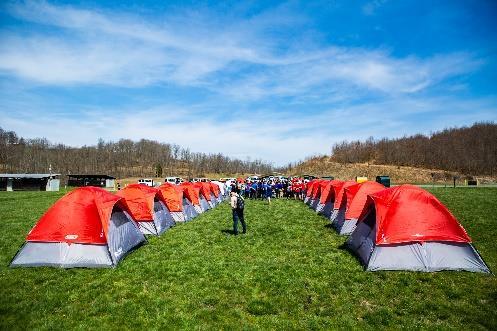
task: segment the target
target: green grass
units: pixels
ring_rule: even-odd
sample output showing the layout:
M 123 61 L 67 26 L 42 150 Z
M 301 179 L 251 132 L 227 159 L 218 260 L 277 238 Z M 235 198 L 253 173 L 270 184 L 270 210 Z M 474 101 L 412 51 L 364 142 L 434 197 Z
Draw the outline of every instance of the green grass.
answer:
M 129 255 L 116 269 L 102 269 L 8 268 L 9 262 L 24 241 L 24 237 L 40 216 L 62 194 L 42 192 L 1 192 L 0 197 L 0 220 L 3 227 L 0 236 L 0 329 L 131 329 L 135 328 L 162 329 L 284 329 L 416 328 L 497 329 L 497 279 L 493 276 L 463 272 L 418 273 L 412 272 L 366 272 L 350 253 L 339 248 L 345 240 L 326 226 L 327 221 L 314 213 L 306 206 L 296 201 L 275 201 L 273 205 L 250 201 L 246 202 L 246 218 L 248 222 L 248 235 L 235 237 L 221 231 L 231 228 L 230 210 L 226 203 L 192 221 L 169 230 L 163 236 L 150 238 L 148 243 Z M 492 271 L 497 269 L 497 189 L 461 189 L 432 190 L 459 218 Z

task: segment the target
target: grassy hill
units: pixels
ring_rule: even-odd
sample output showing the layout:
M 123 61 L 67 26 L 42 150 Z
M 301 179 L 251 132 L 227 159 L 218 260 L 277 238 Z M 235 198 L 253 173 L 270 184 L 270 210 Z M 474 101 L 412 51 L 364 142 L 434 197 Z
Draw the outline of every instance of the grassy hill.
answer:
M 226 203 L 188 223 L 176 226 L 159 237 L 150 237 L 148 243 L 129 255 L 116 269 L 70 269 L 39 268 L 9 269 L 8 264 L 24 241 L 24 237 L 42 214 L 62 193 L 40 192 L 0 192 L 0 216 L 3 226 L 0 238 L 0 329 L 183 329 L 323 329 L 378 328 L 497 329 L 497 279 L 493 276 L 463 272 L 418 273 L 414 272 L 365 272 L 354 256 L 339 247 L 346 241 L 327 226 L 327 220 L 316 214 L 301 202 L 280 200 L 269 206 L 259 201 L 246 201 L 247 235 L 235 237 L 225 232 L 231 228 L 230 211 Z M 459 218 L 490 268 L 497 271 L 497 199 L 497 189 L 488 188 L 474 189 L 437 189 L 433 191 Z
M 408 183 L 425 184 L 436 182 L 436 183 L 453 182 L 453 176 L 458 176 L 458 183 L 463 183 L 466 176 L 456 172 L 452 172 L 436 169 L 428 169 L 404 166 L 382 165 L 366 163 L 342 163 L 334 162 L 329 156 L 321 156 L 312 158 L 289 170 L 289 175 L 311 174 L 317 176 L 333 176 L 338 179 L 346 180 L 355 178 L 357 176 L 366 176 L 372 180 L 379 175 L 389 175 L 393 183 L 398 184 Z M 482 183 L 495 183 L 497 179 L 489 176 L 478 176 L 477 179 Z

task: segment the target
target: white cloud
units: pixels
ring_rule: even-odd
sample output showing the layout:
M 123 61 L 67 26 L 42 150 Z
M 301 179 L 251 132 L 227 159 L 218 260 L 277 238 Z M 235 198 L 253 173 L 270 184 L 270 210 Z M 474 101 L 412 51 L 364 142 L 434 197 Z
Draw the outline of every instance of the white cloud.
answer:
M 375 14 L 378 9 L 379 8 L 386 4 L 387 0 L 374 0 L 367 3 L 362 7 L 362 11 L 364 15 L 370 16 Z
M 176 106 L 164 105 L 144 110 L 136 109 L 128 109 L 124 111 L 93 110 L 74 117 L 66 115 L 47 115 L 39 118 L 36 122 L 29 121 L 34 111 L 28 110 L 0 114 L 0 122 L 5 129 L 13 130 L 26 137 L 45 137 L 54 142 L 62 142 L 69 145 L 78 146 L 95 144 L 99 136 L 107 140 L 116 140 L 123 138 L 138 140 L 144 138 L 165 142 L 176 143 L 195 152 L 214 153 L 222 152 L 227 155 L 244 159 L 248 157 L 272 161 L 279 166 L 315 154 L 329 153 L 333 144 L 342 140 L 389 137 L 399 137 L 407 134 L 426 133 L 455 125 L 469 125 L 476 121 L 487 120 L 497 120 L 497 99 L 487 99 L 467 101 L 452 98 L 433 98 L 425 99 L 409 98 L 332 108 L 320 113 L 309 113 L 302 117 L 290 112 L 275 112 L 271 109 L 260 109 L 249 116 L 239 117 L 221 122 L 209 117 L 202 116 L 198 108 L 194 107 L 189 109 Z
M 474 71 L 482 63 L 471 54 L 461 52 L 422 58 L 413 56 L 399 57 L 384 49 L 371 49 L 324 45 L 312 39 L 312 31 L 306 31 L 306 18 L 282 6 L 249 18 L 222 16 L 203 11 L 156 14 L 152 21 L 136 14 L 110 13 L 97 9 L 84 9 L 33 1 L 8 5 L 8 13 L 33 26 L 28 30 L 14 26 L 2 30 L 0 36 L 0 69 L 2 87 L 0 106 L 0 126 L 26 137 L 44 136 L 52 141 L 73 145 L 94 144 L 98 137 L 115 140 L 122 138 L 140 139 L 145 138 L 180 144 L 194 151 L 212 153 L 222 152 L 230 156 L 260 158 L 282 164 L 318 153 L 328 153 L 333 143 L 341 140 L 388 136 L 392 137 L 439 129 L 451 125 L 463 125 L 479 120 L 495 120 L 496 100 L 465 101 L 454 97 L 421 99 L 421 93 L 452 78 Z M 121 102 L 110 102 L 121 106 L 98 106 L 95 101 L 81 102 L 82 95 L 66 86 L 90 87 L 102 94 L 101 86 L 126 87 L 131 97 Z M 32 84 L 51 87 L 63 96 L 51 98 L 31 88 Z M 191 96 L 188 92 L 175 98 L 165 94 L 171 91 L 184 91 L 192 87 L 200 89 L 206 97 Z M 151 101 L 143 87 L 157 87 Z M 143 106 L 140 97 L 148 104 L 160 104 L 155 107 Z M 454 90 L 445 86 L 448 95 L 454 95 Z M 464 82 L 458 79 L 457 86 L 464 89 Z M 183 99 L 180 106 L 170 100 Z M 30 119 L 42 112 L 35 123 Z M 296 31 L 306 42 L 294 36 Z
M 36 82 L 56 85 L 79 84 L 101 84 L 131 87 L 168 83 L 184 86 L 199 86 L 240 99 L 255 99 L 271 96 L 300 96 L 320 88 L 325 91 L 340 85 L 343 89 L 358 88 L 367 91 L 393 94 L 418 92 L 447 78 L 474 70 L 478 63 L 470 55 L 462 53 L 441 55 L 436 57 L 421 59 L 412 57 L 396 58 L 385 51 L 309 44 L 299 48 L 299 39 L 291 43 L 291 38 L 277 38 L 268 32 L 279 29 L 284 30 L 292 23 L 297 27 L 305 21 L 283 9 L 285 16 L 272 13 L 271 17 L 288 17 L 270 21 L 266 12 L 252 18 L 240 19 L 198 14 L 193 17 L 187 13 L 179 13 L 149 22 L 139 16 L 82 9 L 33 1 L 8 7 L 11 14 L 21 19 L 58 29 L 57 37 L 44 33 L 27 33 L 20 31 L 4 32 L 0 49 L 0 72 L 11 74 Z M 306 35 L 304 26 L 300 26 L 302 35 Z

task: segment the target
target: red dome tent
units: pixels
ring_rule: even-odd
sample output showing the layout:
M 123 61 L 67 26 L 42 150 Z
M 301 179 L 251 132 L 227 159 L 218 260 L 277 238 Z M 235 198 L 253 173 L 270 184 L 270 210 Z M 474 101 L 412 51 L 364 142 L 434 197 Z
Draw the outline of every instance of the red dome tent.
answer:
M 330 181 L 328 180 L 319 180 L 317 184 L 315 184 L 313 192 L 311 198 L 312 201 L 310 207 L 316 211 L 319 204 L 320 198 L 323 190 Z
M 226 188 L 226 184 L 222 182 L 218 181 L 212 181 L 213 184 L 217 185 L 217 188 L 220 196 L 219 198 L 219 202 L 221 202 L 224 200 L 226 193 L 227 195 Z
M 199 192 L 195 188 L 193 184 L 188 182 L 184 182 L 180 186 L 183 190 L 183 210 L 187 221 L 197 216 L 202 212 L 200 205 L 199 196 Z
M 478 253 L 471 244 L 471 240 L 464 229 L 457 220 L 443 204 L 431 194 L 418 187 L 410 185 L 404 185 L 386 189 L 369 196 L 369 209 L 360 219 L 356 228 L 347 241 L 347 247 L 357 255 L 367 270 L 373 271 L 380 270 L 409 270 L 418 271 L 463 270 L 477 272 L 490 272 Z
M 331 214 L 330 219 L 331 223 L 334 223 L 338 219 L 344 219 L 345 215 L 346 205 L 347 198 L 346 197 L 345 189 L 350 186 L 358 184 L 354 181 L 346 181 L 339 184 L 333 186 L 335 193 L 335 197 L 332 215 Z
M 317 180 L 311 180 L 305 184 L 305 190 L 306 194 L 304 201 L 304 203 L 309 204 L 311 195 L 312 195 L 312 189 L 316 181 Z
M 318 189 L 319 183 L 320 185 L 321 180 L 314 180 L 310 186 L 309 185 L 308 193 L 309 191 L 307 203 L 310 206 L 312 206 L 316 197 L 315 195 L 316 195 Z
M 348 235 L 355 230 L 357 221 L 360 217 L 365 212 L 368 195 L 376 193 L 385 189 L 383 185 L 379 183 L 371 181 L 365 181 L 367 182 L 360 183 L 346 187 L 345 189 L 346 201 L 346 210 L 343 218 L 338 218 L 333 222 L 333 226 L 340 235 Z
M 333 206 L 335 199 L 335 188 L 342 186 L 344 182 L 339 180 L 330 180 L 322 190 L 320 198 L 318 207 L 316 209 L 318 212 L 327 218 L 330 218 L 333 210 Z
M 80 267 L 107 267 L 116 266 L 122 258 L 134 248 L 144 242 L 145 238 L 135 223 L 126 211 L 121 198 L 108 192 L 104 189 L 88 186 L 71 191 L 56 202 L 39 220 L 27 236 L 26 242 L 18 252 L 11 263 L 12 267 L 24 266 L 22 267 L 50 266 L 67 268 Z
M 123 202 L 126 207 L 126 209 L 137 223 L 142 233 L 146 234 L 159 235 L 175 224 L 175 223 L 170 213 L 161 198 L 157 189 L 155 188 L 140 184 L 131 184 L 116 193 L 116 195 L 123 198 Z
M 183 213 L 183 189 L 176 185 L 168 183 L 164 183 L 158 187 L 159 196 L 166 206 L 175 222 L 185 222 L 185 216 Z
M 211 198 L 210 189 L 208 184 L 204 182 L 198 182 L 194 184 L 195 187 L 199 189 L 200 203 L 201 208 L 204 212 L 212 208 L 213 207 L 211 203 L 210 204 Z
M 208 182 L 210 190 L 211 196 L 211 202 L 213 205 L 214 206 L 218 204 L 219 202 L 219 187 L 215 184 L 211 182 Z

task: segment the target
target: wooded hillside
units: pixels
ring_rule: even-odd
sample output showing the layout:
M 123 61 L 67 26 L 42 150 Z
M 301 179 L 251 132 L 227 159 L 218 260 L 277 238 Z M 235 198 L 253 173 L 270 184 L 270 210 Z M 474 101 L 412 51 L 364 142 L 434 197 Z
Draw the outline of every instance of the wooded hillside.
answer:
M 497 123 L 475 123 L 472 127 L 452 128 L 437 132 L 428 136 L 420 134 L 396 139 L 389 139 L 385 138 L 378 140 L 371 138 L 365 141 L 342 142 L 334 145 L 332 149 L 332 160 L 339 163 L 366 163 L 417 167 L 432 169 L 439 169 L 458 172 L 469 175 L 488 175 L 493 176 L 497 175 Z
M 189 177 L 203 176 L 207 173 L 225 174 L 248 173 L 264 173 L 272 171 L 272 165 L 261 160 L 247 161 L 230 158 L 221 154 L 194 153 L 187 149 L 175 144 L 162 143 L 143 139 L 137 142 L 127 139 L 122 139 L 116 142 L 99 140 L 96 146 L 71 147 L 61 144 L 53 144 L 44 138 L 30 139 L 24 139 L 12 131 L 6 131 L 0 128 L 0 172 L 21 173 L 47 173 L 50 163 L 54 172 L 64 174 L 109 174 L 119 178 L 126 177 L 160 177 L 174 175 Z

